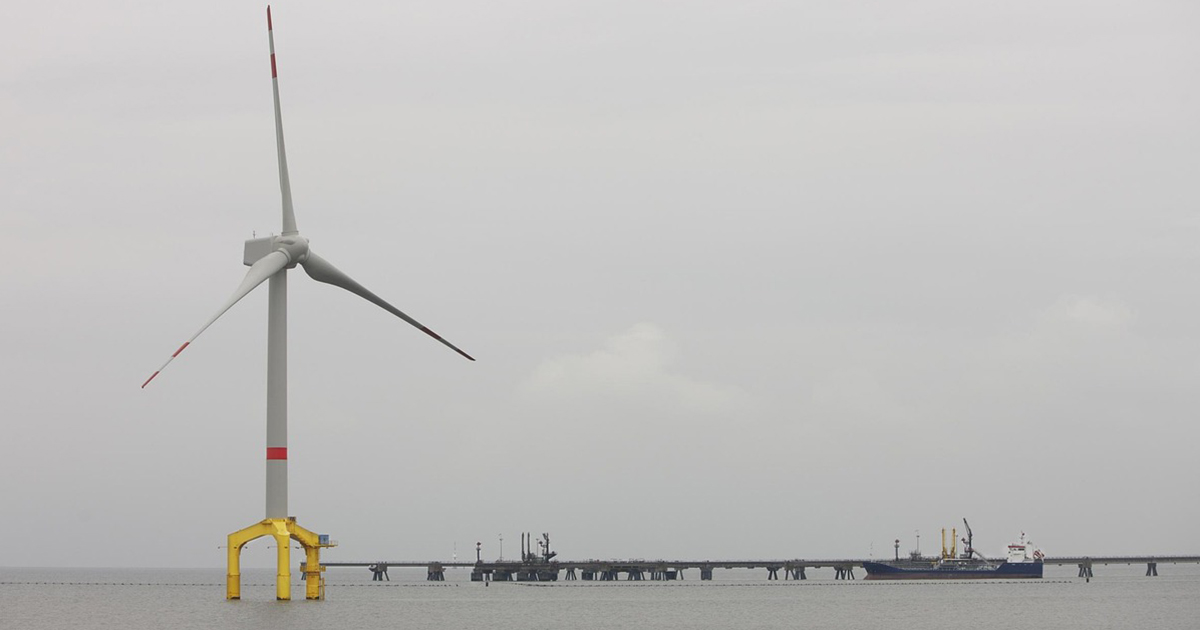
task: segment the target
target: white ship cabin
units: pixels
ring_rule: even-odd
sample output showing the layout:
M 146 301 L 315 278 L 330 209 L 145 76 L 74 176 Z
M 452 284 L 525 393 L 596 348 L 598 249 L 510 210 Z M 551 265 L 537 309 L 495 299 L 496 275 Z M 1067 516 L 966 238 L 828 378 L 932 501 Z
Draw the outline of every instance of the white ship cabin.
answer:
M 1010 544 L 1007 548 L 1007 562 L 1012 563 L 1037 562 L 1041 561 L 1044 556 L 1040 550 L 1036 548 L 1030 543 L 1026 539 L 1024 532 L 1022 532 L 1020 541 L 1015 543 Z

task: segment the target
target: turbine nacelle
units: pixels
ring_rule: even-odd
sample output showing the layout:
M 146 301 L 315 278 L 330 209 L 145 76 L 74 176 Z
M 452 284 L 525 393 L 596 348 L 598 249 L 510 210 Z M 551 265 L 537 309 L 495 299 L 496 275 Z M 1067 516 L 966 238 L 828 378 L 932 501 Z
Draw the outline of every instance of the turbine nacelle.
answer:
M 246 240 L 244 246 L 244 265 L 252 266 L 263 258 L 276 251 L 282 252 L 287 256 L 288 262 L 285 268 L 289 269 L 293 268 L 298 264 L 302 264 L 307 260 L 309 252 L 309 239 L 298 235 L 289 235 L 285 236 L 273 236 Z

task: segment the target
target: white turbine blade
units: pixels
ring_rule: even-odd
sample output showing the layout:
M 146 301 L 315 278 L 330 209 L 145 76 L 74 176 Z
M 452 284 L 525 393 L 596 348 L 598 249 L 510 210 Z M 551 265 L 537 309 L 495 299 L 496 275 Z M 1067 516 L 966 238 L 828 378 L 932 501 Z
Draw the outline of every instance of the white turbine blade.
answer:
M 271 67 L 278 159 L 280 186 L 281 190 L 283 219 L 282 235 L 286 236 L 298 233 L 295 219 L 285 150 L 276 62 L 270 6 L 268 4 L 267 12 Z
M 194 335 L 180 346 L 162 366 L 140 386 L 144 388 L 193 341 L 236 303 L 260 284 L 285 267 L 290 261 L 289 257 L 283 251 L 275 251 L 259 260 L 249 269 L 243 281 L 231 297 L 210 320 L 205 323 Z
M 385 301 L 336 268 L 330 263 L 317 255 L 310 250 L 305 261 L 301 263 L 307 274 L 315 280 L 337 286 L 357 295 L 377 305 L 422 331 L 471 361 L 475 359 L 425 326 Z

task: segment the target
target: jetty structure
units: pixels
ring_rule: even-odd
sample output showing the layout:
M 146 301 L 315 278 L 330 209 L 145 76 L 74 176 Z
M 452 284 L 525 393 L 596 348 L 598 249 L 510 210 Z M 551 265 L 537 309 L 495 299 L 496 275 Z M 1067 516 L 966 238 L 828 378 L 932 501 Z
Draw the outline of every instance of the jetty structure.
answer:
M 819 559 L 789 559 L 727 560 L 667 560 L 623 559 L 557 560 L 540 565 L 530 565 L 517 561 L 483 561 L 475 563 L 450 561 L 397 560 L 326 562 L 325 567 L 366 568 L 372 572 L 373 579 L 390 580 L 388 568 L 425 568 L 428 581 L 445 581 L 445 571 L 450 568 L 470 568 L 472 581 L 518 581 L 522 582 L 570 580 L 621 581 L 662 581 L 685 580 L 685 571 L 696 571 L 700 580 L 711 580 L 718 569 L 762 569 L 766 580 L 810 580 L 810 571 L 817 569 L 833 569 L 835 580 L 857 580 L 856 569 L 873 560 L 863 558 Z M 1134 555 L 1129 556 L 1049 556 L 1043 559 L 1045 565 L 1078 566 L 1080 579 L 1095 577 L 1094 567 L 1102 565 L 1146 565 L 1146 577 L 1158 576 L 1159 565 L 1200 564 L 1200 555 Z
M 288 509 L 287 374 L 287 272 L 300 264 L 312 279 L 344 289 L 380 307 L 472 361 L 472 357 L 408 315 L 388 303 L 311 250 L 308 239 L 300 235 L 294 211 L 285 151 L 271 9 L 267 6 L 267 23 L 280 189 L 282 200 L 282 229 L 279 235 L 252 239 L 245 242 L 243 263 L 250 267 L 244 279 L 226 303 L 189 339 L 185 342 L 142 385 L 143 389 L 204 331 L 240 300 L 264 282 L 268 282 L 266 465 L 265 519 L 228 535 L 227 599 L 241 599 L 240 551 L 248 542 L 264 536 L 274 537 L 277 549 L 276 599 L 290 600 L 291 540 L 297 541 L 304 548 L 306 560 L 301 569 L 305 580 L 307 599 L 323 599 L 323 582 L 320 549 L 336 545 L 327 535 L 315 533 L 299 525 Z
M 522 544 L 520 560 L 482 560 L 482 543 L 476 543 L 476 562 L 400 560 L 326 562 L 326 567 L 362 567 L 371 571 L 373 580 L 390 580 L 388 568 L 426 568 L 428 581 L 444 581 L 447 568 L 470 568 L 472 581 L 550 582 L 559 580 L 610 581 L 664 581 L 683 580 L 687 571 L 695 571 L 701 581 L 712 580 L 717 569 L 763 569 L 767 580 L 807 580 L 811 569 L 833 569 L 835 580 L 856 580 L 855 569 L 862 569 L 865 563 L 878 562 L 878 558 L 772 559 L 726 560 L 610 559 L 562 560 L 550 548 L 550 536 L 545 532 L 536 540 L 528 532 L 521 535 Z M 1078 565 L 1080 578 L 1094 578 L 1094 566 L 1146 564 L 1146 577 L 1158 576 L 1158 564 L 1200 564 L 1200 555 L 1136 555 L 1132 556 L 1046 556 L 1039 559 L 1042 564 L 1063 566 Z M 899 561 L 899 540 L 896 540 L 896 556 Z M 943 543 L 943 556 L 947 553 Z

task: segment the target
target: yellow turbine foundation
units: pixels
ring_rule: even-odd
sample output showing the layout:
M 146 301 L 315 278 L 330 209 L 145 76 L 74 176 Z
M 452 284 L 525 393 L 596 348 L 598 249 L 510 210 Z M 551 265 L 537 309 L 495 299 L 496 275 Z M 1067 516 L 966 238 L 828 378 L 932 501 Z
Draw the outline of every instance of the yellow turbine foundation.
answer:
M 305 577 L 306 599 L 313 600 L 324 599 L 324 580 L 321 574 L 325 569 L 319 565 L 319 548 L 334 546 L 328 543 L 322 545 L 319 535 L 299 526 L 293 517 L 283 519 L 266 519 L 254 525 L 230 534 L 228 543 L 227 599 L 240 599 L 240 552 L 248 542 L 268 535 L 275 539 L 277 548 L 276 600 L 291 600 L 291 577 L 290 540 L 298 541 L 306 551 L 306 560 L 302 569 Z

